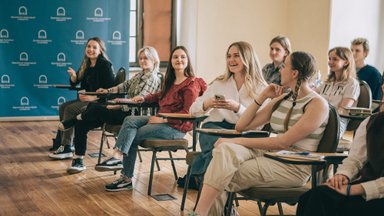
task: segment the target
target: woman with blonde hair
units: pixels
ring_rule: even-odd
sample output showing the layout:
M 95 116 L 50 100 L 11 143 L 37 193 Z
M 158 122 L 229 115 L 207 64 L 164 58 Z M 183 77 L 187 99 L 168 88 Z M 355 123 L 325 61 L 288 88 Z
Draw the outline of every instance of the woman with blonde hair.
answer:
M 343 47 L 336 47 L 329 50 L 328 55 L 329 56 L 328 63 L 330 70 L 328 77 L 316 90 L 319 94 L 325 98 L 329 103 L 335 107 L 340 111 L 345 107 L 356 106 L 360 91 L 359 83 L 356 78 L 356 74 L 355 65 L 352 52 L 349 48 Z M 345 118 L 341 118 L 340 131 L 340 138 L 343 134 L 347 126 L 349 120 Z
M 245 131 L 269 122 L 273 130 L 277 133 L 277 137 L 257 138 L 220 138 L 215 144 L 212 160 L 209 165 L 204 177 L 204 183 L 199 201 L 195 212 L 189 215 L 222 215 L 226 198 L 226 191 L 237 192 L 252 187 L 298 187 L 306 184 L 311 175 L 311 166 L 289 165 L 262 156 L 264 151 L 288 150 L 293 151 L 316 151 L 328 120 L 329 107 L 325 99 L 311 89 L 309 80 L 317 70 L 314 58 L 310 54 L 303 52 L 294 52 L 286 58 L 284 67 L 281 68 L 281 86 L 271 84 L 265 88 L 247 109 L 236 124 L 236 130 Z M 263 108 L 259 108 L 268 99 L 272 100 Z M 291 93 L 284 93 L 286 88 L 292 89 Z
M 193 103 L 190 110 L 191 113 L 209 113 L 209 117 L 203 122 L 203 128 L 234 129 L 236 123 L 245 110 L 259 95 L 267 85 L 261 73 L 260 64 L 255 51 L 249 43 L 242 41 L 231 43 L 226 52 L 226 70 L 224 74 L 218 77 L 211 83 L 206 92 Z M 200 134 L 199 141 L 202 153 L 196 157 L 192 166 L 192 175 L 202 176 L 206 170 L 211 159 L 213 146 L 216 141 L 219 137 L 212 135 Z M 191 181 L 191 187 L 197 187 L 200 182 Z M 179 185 L 184 185 L 183 181 L 179 181 Z

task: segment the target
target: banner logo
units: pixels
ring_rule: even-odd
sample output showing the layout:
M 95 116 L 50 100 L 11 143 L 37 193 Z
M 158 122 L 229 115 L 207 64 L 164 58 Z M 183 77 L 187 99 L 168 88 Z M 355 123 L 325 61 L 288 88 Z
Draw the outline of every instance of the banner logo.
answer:
M 59 106 L 64 103 L 66 102 L 66 100 L 64 96 L 61 96 L 57 98 L 57 104 L 49 106 L 53 109 L 59 110 Z
M 2 89 L 8 89 L 15 86 L 15 85 L 11 83 L 10 76 L 6 74 L 4 74 L 1 76 L 1 80 L 0 87 Z
M 119 31 L 114 31 L 112 34 L 112 40 L 108 40 L 108 44 L 109 43 L 112 45 L 122 45 L 127 42 L 125 40 L 121 40 L 121 32 Z
M 18 106 L 12 106 L 12 109 L 16 109 L 20 111 L 28 111 L 34 109 L 38 108 L 36 107 L 38 106 L 32 106 L 28 105 L 30 104 L 29 98 L 25 96 L 24 96 L 20 98 L 20 105 Z
M 48 84 L 48 77 L 45 75 L 43 74 L 39 76 L 38 79 L 38 83 L 33 84 L 34 87 L 42 89 L 41 88 L 47 89 L 45 88 L 48 88 L 52 86 L 52 84 Z
M 20 6 L 18 11 L 18 15 L 17 16 L 13 16 L 9 17 L 12 19 L 16 19 L 20 21 L 28 21 L 32 19 L 34 19 L 37 17 L 33 16 L 28 16 L 28 10 L 26 6 Z
M 47 44 L 53 41 L 48 39 L 47 38 L 47 34 L 46 30 L 42 29 L 38 31 L 37 36 L 38 39 L 33 39 L 33 43 L 34 42 L 38 44 Z
M 53 20 L 57 21 L 58 22 L 65 22 L 69 20 L 72 20 L 72 17 L 67 17 L 66 15 L 66 11 L 64 7 L 61 6 L 57 8 L 56 12 L 56 16 L 51 16 L 50 19 Z
M 9 38 L 9 33 L 7 29 L 1 29 L 0 32 L 0 43 L 7 43 L 7 44 L 14 41 L 13 39 Z
M 72 38 L 71 43 L 73 43 L 77 45 L 85 45 L 87 41 L 86 39 L 85 41 L 85 36 L 84 31 L 80 30 L 78 30 L 77 32 L 76 30 L 75 39 L 73 39 Z
M 94 11 L 94 17 L 86 17 L 86 21 L 87 20 L 95 22 L 102 22 L 109 21 L 112 19 L 108 17 L 103 17 L 103 12 L 102 8 L 96 8 Z
M 12 61 L 12 64 L 15 64 L 19 66 L 26 67 L 30 66 L 31 65 L 35 65 L 36 63 L 37 62 L 30 61 L 28 60 L 29 56 L 28 58 L 28 53 L 26 52 L 21 52 L 19 56 L 19 61 Z
M 56 65 L 58 67 L 67 67 L 73 64 L 70 62 L 66 62 L 66 55 L 62 52 L 61 52 L 57 54 L 56 62 L 51 62 L 51 65 Z
M 58 97 L 57 101 L 57 105 L 60 105 L 66 102 L 66 101 L 65 97 L 61 96 L 59 97 Z

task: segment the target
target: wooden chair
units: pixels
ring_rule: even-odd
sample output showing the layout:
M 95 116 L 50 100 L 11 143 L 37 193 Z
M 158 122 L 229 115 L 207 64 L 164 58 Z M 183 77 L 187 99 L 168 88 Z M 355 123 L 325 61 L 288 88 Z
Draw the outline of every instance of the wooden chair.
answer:
M 276 188 L 272 187 L 268 188 L 251 188 L 238 192 L 228 192 L 228 198 L 226 215 L 229 215 L 232 209 L 233 200 L 253 200 L 257 202 L 261 216 L 265 216 L 267 211 L 268 207 L 277 203 L 280 215 L 284 215 L 281 203 L 287 203 L 292 205 L 298 202 L 299 197 L 304 193 L 310 189 L 307 185 L 301 187 L 285 188 Z M 322 138 L 320 141 L 317 152 L 322 153 L 330 153 L 335 152 L 338 143 L 339 137 L 339 117 L 335 108 L 330 105 L 329 114 L 329 119 Z M 322 178 L 320 175 L 325 166 L 321 165 L 315 161 L 301 161 L 279 160 L 280 162 L 294 164 L 312 165 L 312 187 L 316 184 L 317 180 Z M 237 198 L 236 193 L 242 196 Z

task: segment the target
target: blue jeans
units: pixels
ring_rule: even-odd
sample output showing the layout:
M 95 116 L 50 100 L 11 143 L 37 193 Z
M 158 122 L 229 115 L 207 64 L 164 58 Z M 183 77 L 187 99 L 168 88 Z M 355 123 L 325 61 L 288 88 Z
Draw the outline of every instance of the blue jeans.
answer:
M 150 116 L 127 116 L 124 121 L 119 133 L 115 148 L 119 149 L 124 155 L 123 160 L 123 167 L 122 174 L 128 177 L 133 177 L 133 173 L 135 165 L 137 153 L 138 145 L 147 139 L 180 139 L 184 137 L 185 133 L 171 127 L 167 123 L 157 124 L 147 124 Z
M 201 154 L 200 154 L 194 159 L 191 170 L 191 174 L 193 175 L 197 175 L 205 173 L 206 170 L 212 157 L 212 151 L 214 147 L 215 142 L 221 137 L 219 136 L 204 134 L 200 134 L 199 137 L 199 141 L 201 150 Z M 210 122 L 206 123 L 201 127 L 204 128 L 227 129 L 234 129 L 235 125 L 224 121 L 222 122 Z

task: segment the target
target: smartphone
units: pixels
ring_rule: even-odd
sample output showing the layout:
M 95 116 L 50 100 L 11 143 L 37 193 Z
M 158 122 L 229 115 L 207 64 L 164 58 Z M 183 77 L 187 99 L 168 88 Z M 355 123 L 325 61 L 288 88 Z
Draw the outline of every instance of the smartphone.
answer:
M 215 96 L 216 101 L 217 100 L 225 100 L 225 97 L 223 95 L 217 94 Z

